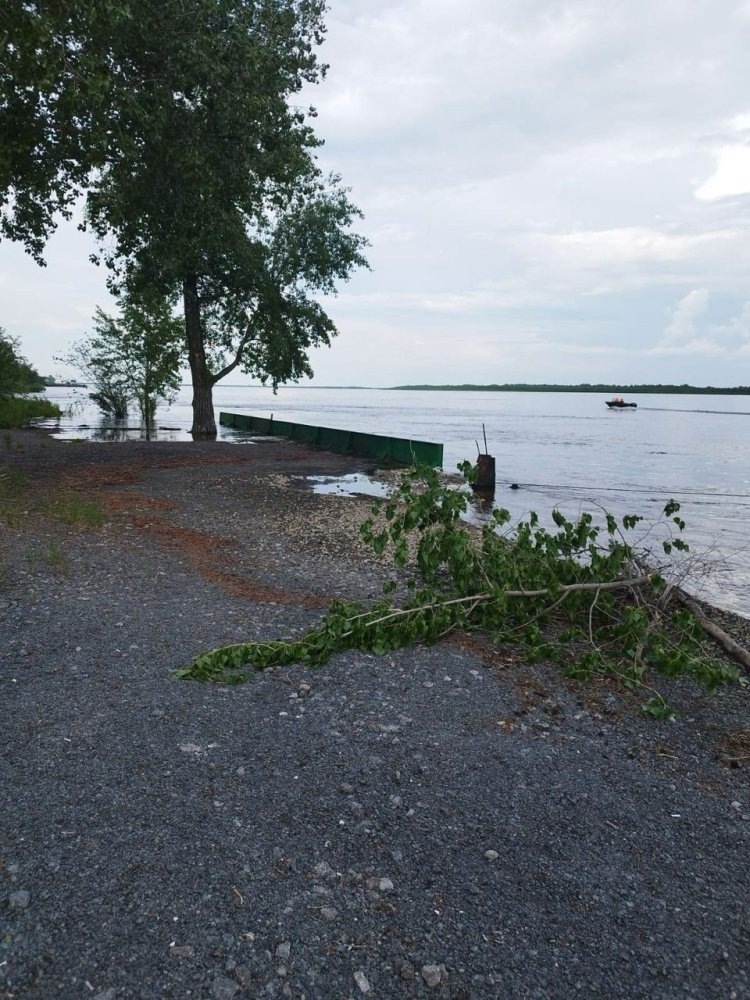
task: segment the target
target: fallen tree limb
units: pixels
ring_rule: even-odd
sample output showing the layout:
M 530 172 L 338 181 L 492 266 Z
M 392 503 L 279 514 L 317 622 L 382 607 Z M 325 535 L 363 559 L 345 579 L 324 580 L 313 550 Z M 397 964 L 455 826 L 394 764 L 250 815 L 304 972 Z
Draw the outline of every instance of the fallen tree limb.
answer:
M 681 604 L 697 619 L 704 631 L 717 641 L 728 654 L 750 671 L 750 652 L 738 643 L 722 628 L 708 618 L 696 602 L 683 593 L 675 592 L 674 597 Z
M 334 654 L 357 648 L 381 656 L 414 643 L 434 643 L 454 629 L 480 629 L 499 646 L 514 646 L 527 662 L 543 661 L 559 665 L 569 677 L 581 680 L 607 673 L 652 695 L 641 709 L 655 719 L 672 719 L 675 713 L 661 692 L 650 684 L 651 675 L 688 675 L 711 692 L 720 685 L 742 682 L 741 664 L 750 669 L 750 654 L 691 607 L 692 615 L 669 615 L 671 585 L 636 553 L 625 537 L 643 518 L 626 514 L 620 521 L 605 512 L 606 537 L 586 512 L 573 523 L 558 510 L 552 510 L 553 532 L 543 526 L 534 512 L 503 535 L 498 532 L 511 519 L 508 510 L 496 509 L 479 534 L 460 524 L 468 503 L 467 494 L 441 484 L 434 470 L 416 469 L 406 475 L 395 494 L 373 508 L 373 517 L 363 523 L 359 534 L 379 558 L 388 550 L 401 574 L 382 585 L 386 596 L 405 584 L 418 595 L 411 606 L 396 607 L 387 596 L 366 608 L 359 602 L 334 601 L 321 621 L 298 638 L 261 643 L 252 641 L 208 651 L 173 673 L 180 678 L 242 684 L 256 671 L 298 662 L 319 666 Z M 670 499 L 656 524 L 665 526 L 670 540 L 663 543 L 665 555 L 689 548 L 679 537 L 685 525 L 677 515 L 680 505 Z M 740 665 L 729 664 L 723 657 L 711 657 L 700 639 L 707 633 L 715 637 Z
M 535 590 L 508 590 L 495 593 L 479 593 L 465 597 L 433 602 L 429 604 L 394 610 L 381 617 L 372 618 L 372 612 L 368 611 L 351 617 L 348 621 L 353 622 L 366 618 L 371 619 L 364 623 L 366 627 L 380 625 L 389 620 L 415 615 L 437 608 L 445 608 L 458 605 L 477 604 L 499 598 L 536 598 L 553 595 L 549 587 Z M 568 594 L 578 592 L 609 591 L 633 588 L 646 585 L 656 573 L 649 573 L 636 577 L 604 582 L 593 582 L 563 585 L 554 592 L 561 595 L 560 600 Z M 347 632 L 344 636 L 351 634 Z

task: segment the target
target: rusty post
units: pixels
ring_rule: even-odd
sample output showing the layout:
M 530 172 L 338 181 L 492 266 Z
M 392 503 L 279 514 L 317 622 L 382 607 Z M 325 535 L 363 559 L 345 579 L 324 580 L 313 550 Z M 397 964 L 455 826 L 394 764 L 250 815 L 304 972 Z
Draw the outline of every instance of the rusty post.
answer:
M 475 481 L 472 485 L 475 492 L 494 493 L 495 489 L 496 474 L 495 469 L 495 458 L 487 454 L 480 454 L 477 459 L 477 473 Z

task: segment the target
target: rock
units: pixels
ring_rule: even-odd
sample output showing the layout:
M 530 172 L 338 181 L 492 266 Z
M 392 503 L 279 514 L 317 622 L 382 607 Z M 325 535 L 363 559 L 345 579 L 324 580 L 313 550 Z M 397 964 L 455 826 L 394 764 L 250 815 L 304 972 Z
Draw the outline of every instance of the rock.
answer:
M 366 880 L 367 889 L 368 888 L 372 890 L 387 891 L 393 891 L 394 885 L 392 881 L 388 878 L 375 877 L 371 877 Z
M 23 910 L 29 906 L 30 900 L 30 893 L 25 890 L 18 890 L 9 894 L 8 902 L 10 909 Z
M 431 965 L 422 966 L 421 973 L 423 979 L 428 986 L 432 988 L 439 986 L 444 976 L 445 966 Z
M 170 947 L 170 954 L 176 957 L 187 958 L 193 957 L 194 953 L 193 947 L 189 946 L 180 946 L 174 945 Z
M 240 988 L 236 981 L 223 977 L 218 977 L 212 981 L 212 995 L 215 1000 L 230 1000 L 238 993 Z
M 364 973 L 360 971 L 354 973 L 355 981 L 360 991 L 364 994 L 368 993 L 372 989 L 369 981 Z
M 246 965 L 238 965 L 234 970 L 234 975 L 241 987 L 246 990 L 251 987 L 253 980 L 252 972 Z
M 401 978 L 407 981 L 413 981 L 416 973 L 414 966 L 408 961 L 405 960 L 397 963 L 396 971 Z
M 338 912 L 335 908 L 331 907 L 322 907 L 320 911 L 321 916 L 324 921 L 330 923 L 335 921 L 338 917 Z
M 364 818 L 365 814 L 365 810 L 364 806 L 360 803 L 356 801 L 351 801 L 349 804 L 349 808 L 352 813 L 360 819 Z
M 498 860 L 499 854 L 496 850 L 490 849 L 484 852 L 484 857 L 489 861 L 493 861 Z
M 314 874 L 320 877 L 330 876 L 335 874 L 330 865 L 326 861 L 322 861 L 314 866 L 313 871 Z
M 108 988 L 108 989 L 100 991 L 94 995 L 93 1000 L 115 1000 L 116 996 L 116 989 L 113 987 Z
M 291 951 L 291 943 L 287 941 L 279 943 L 275 950 L 275 958 L 285 961 L 289 959 Z

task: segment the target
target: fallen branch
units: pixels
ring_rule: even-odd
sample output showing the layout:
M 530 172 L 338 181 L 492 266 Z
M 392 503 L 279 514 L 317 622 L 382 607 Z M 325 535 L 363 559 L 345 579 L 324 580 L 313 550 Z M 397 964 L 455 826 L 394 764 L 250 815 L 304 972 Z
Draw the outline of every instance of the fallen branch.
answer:
M 390 545 L 395 565 L 412 577 L 386 580 L 383 594 L 391 594 L 401 584 L 418 591 L 413 606 L 395 607 L 387 597 L 366 609 L 360 603 L 335 601 L 319 624 L 296 639 L 260 643 L 251 641 L 209 651 L 174 672 L 177 677 L 232 683 L 244 682 L 256 671 L 300 661 L 316 667 L 343 650 L 358 649 L 381 655 L 416 642 L 434 643 L 454 629 L 480 628 L 499 646 L 517 645 L 528 662 L 543 660 L 560 665 L 568 676 L 581 680 L 607 672 L 627 685 L 652 694 L 641 709 L 655 719 L 674 718 L 674 710 L 650 682 L 651 674 L 689 675 L 711 692 L 720 685 L 743 681 L 739 667 L 709 656 L 701 644 L 698 623 L 744 666 L 750 669 L 750 654 L 685 601 L 692 615 L 670 616 L 667 597 L 671 588 L 658 570 L 647 565 L 624 538 L 643 518 L 626 514 L 620 521 L 605 512 L 606 537 L 587 512 L 572 523 L 557 509 L 550 515 L 556 529 L 548 531 L 534 512 L 516 525 L 509 537 L 497 533 L 511 519 L 508 510 L 496 509 L 479 534 L 461 525 L 459 518 L 469 502 L 465 493 L 441 484 L 434 470 L 416 469 L 406 475 L 395 494 L 375 507 L 359 532 L 379 558 Z M 671 540 L 663 543 L 665 553 L 688 550 L 679 535 L 685 524 L 677 515 L 679 504 L 671 500 L 665 505 L 659 523 L 665 525 Z
M 739 644 L 722 628 L 708 618 L 696 602 L 683 593 L 675 592 L 675 598 L 681 604 L 697 619 L 704 631 L 717 641 L 727 653 L 750 671 L 750 652 Z
M 480 593 L 465 597 L 433 602 L 411 608 L 397 609 L 379 618 L 372 618 L 364 623 L 364 627 L 380 625 L 389 620 L 418 614 L 434 609 L 466 604 L 478 605 L 485 601 L 504 598 L 534 598 L 552 596 L 552 591 L 548 588 L 533 590 L 509 590 L 496 593 Z M 555 592 L 561 596 L 557 603 L 566 595 L 576 592 L 607 591 L 631 588 L 646 585 L 655 574 L 650 573 L 641 576 L 614 581 L 573 584 L 561 586 Z M 352 617 L 347 621 L 351 623 L 371 616 L 373 612 L 367 611 Z M 351 632 L 345 632 L 342 636 L 347 637 Z

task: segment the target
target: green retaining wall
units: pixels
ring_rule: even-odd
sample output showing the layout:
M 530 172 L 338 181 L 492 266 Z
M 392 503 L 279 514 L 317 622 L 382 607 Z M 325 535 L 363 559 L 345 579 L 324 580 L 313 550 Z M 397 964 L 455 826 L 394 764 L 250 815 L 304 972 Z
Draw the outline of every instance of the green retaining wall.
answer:
M 410 465 L 417 462 L 434 467 L 441 467 L 443 460 L 443 443 L 417 441 L 360 432 L 341 430 L 242 414 L 220 412 L 219 418 L 221 425 L 249 431 L 261 435 L 279 435 L 309 445 L 340 453 L 351 454 L 403 465 Z

